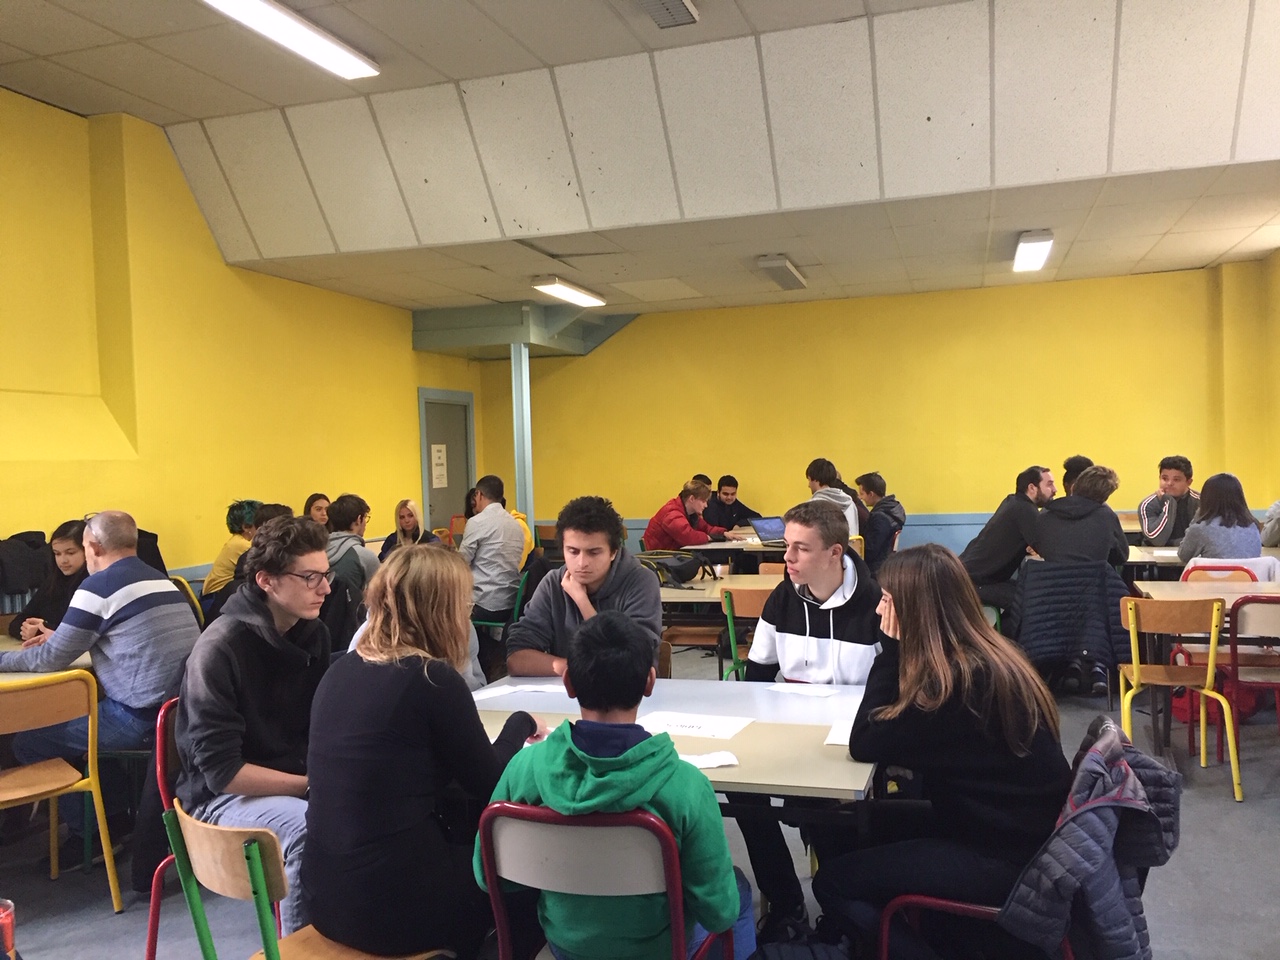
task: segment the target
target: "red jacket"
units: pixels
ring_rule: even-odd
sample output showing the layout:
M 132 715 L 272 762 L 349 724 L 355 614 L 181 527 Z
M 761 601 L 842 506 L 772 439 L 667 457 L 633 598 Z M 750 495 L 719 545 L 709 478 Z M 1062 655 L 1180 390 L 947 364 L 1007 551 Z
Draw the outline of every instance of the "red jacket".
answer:
M 710 541 L 713 535 L 725 534 L 725 528 L 709 525 L 699 516 L 696 521 L 696 526 L 690 526 L 682 500 L 677 496 L 666 503 L 650 521 L 643 537 L 646 550 L 677 550 L 685 547 L 704 544 Z

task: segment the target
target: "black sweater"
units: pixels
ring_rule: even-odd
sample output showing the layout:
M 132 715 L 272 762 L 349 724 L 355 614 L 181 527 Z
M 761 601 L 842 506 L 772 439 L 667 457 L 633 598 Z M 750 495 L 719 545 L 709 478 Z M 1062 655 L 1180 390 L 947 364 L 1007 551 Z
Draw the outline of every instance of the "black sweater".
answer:
M 979 586 L 1001 583 L 1011 579 L 1026 556 L 1026 547 L 1034 543 L 1035 525 L 1039 511 L 1035 504 L 1023 493 L 1008 494 L 976 537 L 967 546 L 959 557 L 974 583 Z
M 922 777 L 923 796 L 932 803 L 940 836 L 1018 864 L 1028 862 L 1053 831 L 1070 787 L 1071 772 L 1058 739 L 1042 726 L 1035 734 L 1028 757 L 1016 757 L 998 731 L 984 729 L 979 717 L 954 698 L 932 713 L 910 707 L 892 720 L 872 720 L 872 710 L 897 701 L 899 669 L 898 641 L 886 637 L 868 678 L 866 692 L 850 734 L 850 754 L 854 760 L 907 767 Z
M 475 835 L 447 837 L 439 816 L 443 792 L 455 780 L 468 795 L 486 803 L 508 761 L 537 727 L 527 712 L 512 713 L 497 741 L 491 745 L 465 682 L 449 663 L 408 658 L 392 664 L 370 663 L 350 653 L 338 659 L 323 680 L 315 698 L 308 767 L 310 788 L 302 877 L 315 927 L 332 940 L 377 955 L 400 955 L 455 945 L 470 902 L 480 896 L 470 867 Z
M 708 525 L 723 527 L 728 530 L 745 525 L 752 519 L 759 519 L 762 515 L 751 509 L 739 500 L 730 505 L 724 504 L 717 494 L 713 494 L 702 516 Z
M 76 573 L 68 577 L 56 569 L 50 578 L 37 590 L 24 610 L 12 619 L 8 627 L 8 633 L 14 638 L 20 638 L 20 630 L 24 621 L 30 618 L 41 619 L 49 628 L 55 628 L 60 624 L 68 609 L 73 595 L 89 574 L 87 564 Z
M 1037 518 L 1033 545 L 1039 555 L 1049 562 L 1104 562 L 1114 565 L 1122 565 L 1128 560 L 1129 546 L 1118 517 L 1109 506 L 1084 497 L 1069 496 L 1049 502 Z

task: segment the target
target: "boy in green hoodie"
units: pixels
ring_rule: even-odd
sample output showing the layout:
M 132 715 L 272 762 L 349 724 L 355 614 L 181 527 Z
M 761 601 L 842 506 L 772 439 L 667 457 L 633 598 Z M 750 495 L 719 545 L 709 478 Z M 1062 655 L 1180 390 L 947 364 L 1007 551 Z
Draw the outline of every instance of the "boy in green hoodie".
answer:
M 579 702 L 582 719 L 575 723 L 566 721 L 542 743 L 518 753 L 508 765 L 491 798 L 545 806 L 565 815 L 623 812 L 641 808 L 656 814 L 671 828 L 680 851 L 687 941 L 690 955 L 710 932 L 734 928 L 734 957 L 748 957 L 755 949 L 750 886 L 732 863 L 714 790 L 703 773 L 679 758 L 668 734 L 651 735 L 635 722 L 641 699 L 651 694 L 655 681 L 652 637 L 625 614 L 608 610 L 585 622 L 570 640 L 564 681 L 567 693 Z M 665 896 L 597 897 L 542 892 L 539 901 L 539 919 L 554 954 L 561 960 L 663 960 L 670 957 L 669 914 Z M 473 863 L 477 881 L 485 887 L 478 840 Z

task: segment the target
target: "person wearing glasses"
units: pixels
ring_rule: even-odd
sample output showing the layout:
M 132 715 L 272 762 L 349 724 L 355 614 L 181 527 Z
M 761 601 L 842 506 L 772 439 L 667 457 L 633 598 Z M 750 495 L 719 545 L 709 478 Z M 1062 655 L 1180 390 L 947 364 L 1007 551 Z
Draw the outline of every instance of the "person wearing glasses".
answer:
M 318 618 L 334 576 L 326 554 L 328 531 L 307 518 L 279 517 L 261 525 L 245 558 L 246 580 L 226 603 L 218 620 L 206 629 L 192 651 L 182 683 L 175 736 L 181 765 L 176 794 L 189 815 L 225 827 L 267 827 L 279 836 L 290 890 L 281 904 L 281 925 L 286 934 L 309 924 L 299 869 L 305 840 L 308 784 L 306 763 L 312 700 L 330 661 L 331 645 L 328 629 Z

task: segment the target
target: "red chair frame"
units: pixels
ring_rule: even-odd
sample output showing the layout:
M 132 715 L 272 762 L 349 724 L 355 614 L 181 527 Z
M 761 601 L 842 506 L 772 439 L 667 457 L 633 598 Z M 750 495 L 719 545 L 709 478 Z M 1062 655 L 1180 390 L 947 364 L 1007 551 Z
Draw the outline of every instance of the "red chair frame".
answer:
M 156 777 L 164 811 L 173 809 L 173 795 L 170 785 L 168 747 L 171 737 L 171 727 L 176 718 L 173 714 L 179 699 L 175 697 L 164 703 L 157 714 L 155 739 Z M 165 876 L 176 860 L 171 852 L 160 863 L 153 874 L 148 915 L 146 950 L 146 960 L 156 960 L 159 922 Z
M 1232 705 L 1232 714 L 1236 729 L 1236 741 L 1239 745 L 1239 711 L 1236 699 L 1236 691 L 1243 687 L 1270 690 L 1275 698 L 1277 713 L 1277 724 L 1280 728 L 1280 683 L 1256 681 L 1243 681 L 1239 679 L 1238 625 L 1240 618 L 1237 612 L 1245 606 L 1254 604 L 1271 605 L 1280 604 L 1280 596 L 1270 595 L 1246 595 L 1237 599 L 1230 608 L 1231 613 L 1229 635 L 1229 665 L 1223 669 L 1227 674 L 1227 680 L 1224 691 Z
M 907 894 L 896 897 L 887 904 L 881 914 L 878 947 L 878 960 L 890 960 L 890 927 L 893 916 L 899 912 L 926 909 L 959 916 L 996 921 L 1001 908 L 915 894 Z M 1064 936 L 1061 946 L 1061 960 L 1075 960 L 1068 936 Z
M 1180 582 L 1187 582 L 1190 575 L 1195 572 L 1205 571 L 1210 572 L 1242 572 L 1247 573 L 1252 581 L 1257 582 L 1257 575 L 1252 569 L 1246 566 L 1231 564 L 1202 564 L 1193 566 L 1185 567 L 1180 576 Z
M 598 813 L 574 816 L 567 816 L 545 807 L 501 801 L 488 805 L 480 817 L 479 833 L 482 865 L 494 915 L 500 960 L 517 960 L 513 957 L 506 906 L 497 867 L 494 843 L 494 829 L 497 821 L 506 818 L 554 826 L 575 827 L 633 827 L 645 830 L 657 841 L 661 854 L 670 918 L 673 960 L 685 960 L 687 952 L 684 934 L 683 893 L 679 850 L 670 828 L 662 819 L 647 811 L 637 810 L 621 813 Z M 710 934 L 691 960 L 703 960 L 717 940 L 723 943 L 725 960 L 733 960 L 733 930 Z

